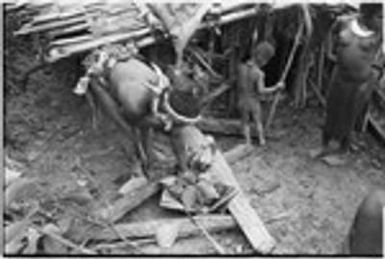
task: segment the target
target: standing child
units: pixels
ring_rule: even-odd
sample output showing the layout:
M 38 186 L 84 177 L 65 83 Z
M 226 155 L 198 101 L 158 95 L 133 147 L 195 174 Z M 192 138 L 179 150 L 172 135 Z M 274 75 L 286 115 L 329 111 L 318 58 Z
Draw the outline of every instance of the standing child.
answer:
M 250 125 L 249 125 L 253 120 L 255 123 L 260 145 L 265 145 L 266 141 L 264 136 L 262 120 L 262 110 L 260 102 L 260 95 L 271 93 L 284 88 L 284 82 L 279 82 L 275 85 L 271 87 L 265 87 L 265 75 L 261 68 L 267 64 L 270 59 L 274 56 L 275 52 L 274 48 L 269 42 L 264 41 L 252 47 L 251 56 L 247 61 L 238 65 L 238 80 L 237 84 L 239 96 L 238 103 L 238 107 L 242 114 L 242 125 L 246 142 L 247 144 L 251 144 Z

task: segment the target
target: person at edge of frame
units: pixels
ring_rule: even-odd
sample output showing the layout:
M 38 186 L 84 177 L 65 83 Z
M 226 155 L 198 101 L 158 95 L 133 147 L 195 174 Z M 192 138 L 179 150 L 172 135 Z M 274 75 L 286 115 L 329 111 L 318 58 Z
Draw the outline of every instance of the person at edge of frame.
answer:
M 344 154 L 348 151 L 351 141 L 351 133 L 353 129 L 363 122 L 373 92 L 382 73 L 375 66 L 376 57 L 381 49 L 382 37 L 382 11 L 383 5 L 379 3 L 370 4 L 362 3 L 359 8 L 359 13 L 354 15 L 342 16 L 338 18 L 332 27 L 328 42 L 328 56 L 335 64 L 332 74 L 327 98 L 326 117 L 326 121 L 322 133 L 322 149 L 317 156 L 320 157 L 337 151 L 337 153 Z M 339 142 L 339 150 L 330 150 L 329 145 L 331 140 L 335 140 Z

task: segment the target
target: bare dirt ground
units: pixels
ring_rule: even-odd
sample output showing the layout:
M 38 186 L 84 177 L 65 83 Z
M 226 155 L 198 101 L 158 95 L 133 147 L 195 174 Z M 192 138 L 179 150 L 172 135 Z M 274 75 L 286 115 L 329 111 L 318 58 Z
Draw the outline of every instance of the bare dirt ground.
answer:
M 265 223 L 270 233 L 278 241 L 275 253 L 306 254 L 327 254 L 338 253 L 342 242 L 349 228 L 358 204 L 369 190 L 376 186 L 385 186 L 385 150 L 369 135 L 359 135 L 355 138 L 356 148 L 348 156 L 345 165 L 332 166 L 311 158 L 308 152 L 320 146 L 320 127 L 323 121 L 323 115 L 321 109 L 314 106 L 300 111 L 290 108 L 284 110 L 282 104 L 272 134 L 266 147 L 256 147 L 252 155 L 233 165 L 233 171 L 241 186 L 250 199 L 252 205 Z M 21 93 L 9 92 L 5 98 L 7 139 L 6 154 L 24 165 L 26 175 L 36 175 L 48 181 L 51 189 L 63 193 L 79 189 L 75 184 L 84 172 L 78 166 L 92 173 L 99 183 L 98 190 L 107 199 L 114 196 L 121 183 L 114 181 L 123 175 L 129 176 L 134 169 L 130 150 L 124 147 L 131 147 L 131 142 L 117 130 L 110 119 L 103 115 L 98 129 L 92 129 L 91 124 L 90 110 L 84 99 L 74 95 L 71 91 L 75 81 L 68 77 L 71 65 L 56 67 L 56 72 L 40 72 L 32 76 L 26 92 Z M 20 75 L 33 62 L 31 54 L 27 50 L 8 48 L 6 56 L 6 88 L 17 89 L 16 82 Z M 154 245 L 146 247 L 142 252 L 149 253 L 172 254 L 213 254 L 215 251 L 204 237 L 178 241 L 171 249 L 161 249 Z M 213 235 L 226 249 L 228 254 L 252 253 L 240 230 L 236 230 Z M 144 204 L 141 208 L 127 216 L 124 221 L 149 219 L 169 215 L 156 207 L 159 197 L 155 197 Z M 227 138 L 217 136 L 217 140 L 222 150 L 227 150 L 244 140 L 240 138 Z M 167 143 L 165 138 L 157 136 L 156 141 Z M 122 249 L 113 252 L 118 253 L 128 252 Z

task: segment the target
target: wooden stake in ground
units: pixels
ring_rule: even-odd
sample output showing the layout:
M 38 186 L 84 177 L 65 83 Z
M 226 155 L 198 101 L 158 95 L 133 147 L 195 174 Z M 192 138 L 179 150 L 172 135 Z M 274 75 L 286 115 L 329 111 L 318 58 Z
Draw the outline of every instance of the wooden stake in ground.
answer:
M 229 203 L 228 207 L 230 212 L 233 216 L 248 240 L 255 251 L 265 254 L 271 252 L 275 245 L 275 241 L 268 232 L 260 218 L 250 204 L 233 174 L 230 167 L 219 150 L 216 150 L 213 161 L 208 173 L 212 175 L 214 178 L 227 185 L 234 187 L 238 193 Z M 207 140 L 200 130 L 191 125 L 186 126 L 174 127 L 171 133 L 171 140 L 174 151 L 178 156 L 180 163 L 186 162 L 187 150 L 198 151 L 202 145 L 206 144 Z

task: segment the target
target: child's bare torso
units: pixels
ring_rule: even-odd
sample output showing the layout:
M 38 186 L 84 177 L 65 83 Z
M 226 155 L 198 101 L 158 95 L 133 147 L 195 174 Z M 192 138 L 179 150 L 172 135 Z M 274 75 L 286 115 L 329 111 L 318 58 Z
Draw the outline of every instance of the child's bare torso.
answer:
M 240 108 L 249 106 L 258 103 L 260 98 L 260 94 L 258 91 L 258 82 L 263 75 L 263 73 L 259 67 L 249 62 L 246 63 L 243 63 L 238 66 L 238 80 L 237 85 L 239 97 L 238 104 Z

